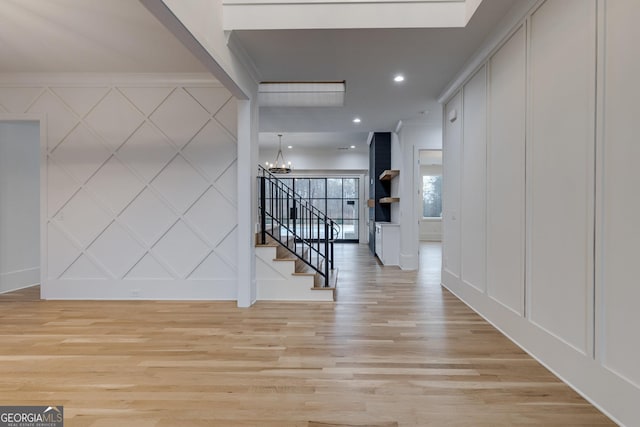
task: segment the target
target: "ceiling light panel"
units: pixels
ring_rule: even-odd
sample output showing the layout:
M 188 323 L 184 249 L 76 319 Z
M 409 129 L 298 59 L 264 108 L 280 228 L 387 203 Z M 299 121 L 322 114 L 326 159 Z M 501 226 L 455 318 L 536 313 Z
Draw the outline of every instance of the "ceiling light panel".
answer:
M 259 84 L 258 97 L 259 105 L 263 107 L 330 107 L 343 106 L 346 86 L 344 82 L 312 82 L 308 83 L 292 82 L 268 82 Z

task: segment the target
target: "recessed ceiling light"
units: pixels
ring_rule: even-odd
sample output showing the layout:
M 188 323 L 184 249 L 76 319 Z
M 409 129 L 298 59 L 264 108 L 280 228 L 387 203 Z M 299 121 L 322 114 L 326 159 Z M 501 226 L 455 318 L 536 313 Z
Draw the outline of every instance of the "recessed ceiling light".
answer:
M 357 147 L 355 145 L 351 145 L 350 147 L 351 149 L 355 149 Z
M 353 119 L 353 123 L 360 123 L 361 121 L 362 120 L 358 117 L 357 117 Z
M 395 76 L 393 80 L 397 83 L 403 82 L 405 79 L 403 75 L 399 74 Z
M 292 149 L 293 148 L 290 144 L 288 147 L 288 149 Z

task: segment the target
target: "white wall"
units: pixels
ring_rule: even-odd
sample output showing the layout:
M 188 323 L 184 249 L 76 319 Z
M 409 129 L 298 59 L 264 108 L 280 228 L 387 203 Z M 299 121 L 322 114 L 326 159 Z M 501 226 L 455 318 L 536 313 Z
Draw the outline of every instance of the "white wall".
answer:
M 87 299 L 237 299 L 237 187 L 236 104 L 229 91 L 207 76 L 126 76 L 106 75 L 68 76 L 0 76 L 0 109 L 12 113 L 40 113 L 45 117 L 47 142 L 46 185 L 42 190 L 46 193 L 45 252 L 42 262 L 43 273 L 42 294 L 44 298 Z
M 525 167 L 526 61 L 525 42 L 526 30 L 523 24 L 514 33 L 489 60 L 489 89 L 487 158 L 487 291 L 489 296 L 502 305 L 520 315 L 524 315 L 525 243 Z
M 640 342 L 635 331 L 639 330 L 637 268 L 638 217 L 640 210 L 637 188 L 640 178 L 636 123 L 640 112 L 639 55 L 630 54 L 630 40 L 639 39 L 640 3 L 634 1 L 542 0 L 522 18 L 473 71 L 462 70 L 466 77 L 445 105 L 444 154 L 445 191 L 443 284 L 619 423 L 630 426 L 640 425 Z M 458 120 L 448 121 L 448 113 L 456 109 Z M 486 221 L 481 221 L 482 206 L 487 206 Z
M 486 271 L 486 134 L 486 118 L 487 78 L 486 67 L 482 67 L 463 87 L 462 124 L 461 182 L 460 223 L 461 242 L 460 259 L 460 268 L 461 278 L 463 282 L 482 291 L 486 289 L 485 277 Z M 464 115 L 468 111 L 473 114 Z
M 18 289 L 38 284 L 40 279 L 40 123 L 31 121 L 0 121 L 0 293 Z
M 398 133 L 399 144 L 401 156 L 400 177 L 395 179 L 399 182 L 397 192 L 400 197 L 398 221 L 401 226 L 401 237 L 400 268 L 408 270 L 419 268 L 419 243 L 422 225 L 422 181 L 419 164 L 420 150 L 433 149 L 442 149 L 442 110 L 435 105 L 428 104 L 428 115 L 402 121 L 401 127 Z
M 462 168 L 461 164 L 462 142 L 462 92 L 460 91 L 450 100 L 444 108 L 443 145 L 443 210 L 442 215 L 443 237 L 442 249 L 443 265 L 443 278 L 448 275 L 456 280 L 460 280 L 461 248 L 460 223 L 459 218 L 460 209 Z
M 291 161 L 293 166 L 294 171 L 321 170 L 368 170 L 369 165 L 368 150 L 355 150 L 297 149 L 291 149 L 283 148 L 283 154 L 287 162 Z M 260 164 L 264 166 L 266 162 L 273 162 L 277 154 L 277 150 L 260 148 L 259 157 Z
M 640 228 L 637 221 L 640 216 L 640 199 L 638 195 L 640 147 L 638 143 L 637 121 L 640 116 L 640 85 L 638 81 L 640 74 L 640 59 L 637 54 L 629 55 L 629 41 L 640 38 L 640 3 L 634 0 L 620 0 L 607 3 L 605 21 L 600 23 L 605 27 L 603 67 L 598 71 L 603 71 L 606 77 L 604 94 L 601 94 L 604 126 L 600 128 L 602 140 L 598 141 L 599 156 L 596 164 L 600 171 L 597 203 L 598 235 L 596 240 L 598 259 L 596 279 L 596 325 L 598 329 L 596 337 L 596 358 L 608 371 L 625 380 L 637 390 L 640 386 L 640 340 L 637 332 L 640 327 L 638 272 L 638 243 L 640 239 Z M 637 408 L 628 408 L 630 415 L 635 415 L 636 424 L 640 424 L 640 412 Z

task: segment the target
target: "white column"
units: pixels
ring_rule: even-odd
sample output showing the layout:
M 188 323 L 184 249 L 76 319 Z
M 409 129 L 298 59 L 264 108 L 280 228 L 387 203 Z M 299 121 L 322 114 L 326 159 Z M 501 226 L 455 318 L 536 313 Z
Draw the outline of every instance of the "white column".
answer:
M 256 301 L 256 270 L 255 247 L 255 228 L 257 213 L 256 196 L 256 173 L 258 158 L 258 131 L 258 110 L 256 101 L 246 100 L 237 100 L 238 114 L 238 219 L 238 284 L 237 303 L 238 307 L 249 307 Z
M 400 254 L 399 261 L 401 269 L 406 270 L 413 270 L 418 269 L 419 227 L 418 218 L 415 204 L 416 194 L 416 160 L 415 146 L 410 139 L 400 137 L 401 158 L 399 191 L 400 203 Z

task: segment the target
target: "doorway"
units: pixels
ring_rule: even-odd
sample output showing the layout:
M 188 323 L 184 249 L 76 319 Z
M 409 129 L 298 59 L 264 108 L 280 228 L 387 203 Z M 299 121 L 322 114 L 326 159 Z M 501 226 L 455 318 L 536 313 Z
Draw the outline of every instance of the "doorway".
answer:
M 419 209 L 418 218 L 420 218 L 419 237 L 420 242 L 441 242 L 442 236 L 442 150 L 438 149 L 419 150 L 420 163 L 419 188 L 421 189 L 418 203 Z
M 6 293 L 35 286 L 41 283 L 41 235 L 40 231 L 41 199 L 40 189 L 41 185 L 40 169 L 41 161 L 41 141 L 40 122 L 36 120 L 13 120 L 0 117 L 0 294 Z

